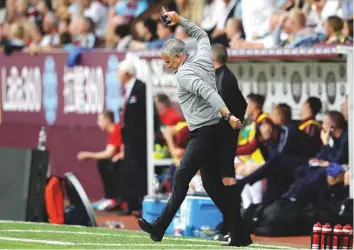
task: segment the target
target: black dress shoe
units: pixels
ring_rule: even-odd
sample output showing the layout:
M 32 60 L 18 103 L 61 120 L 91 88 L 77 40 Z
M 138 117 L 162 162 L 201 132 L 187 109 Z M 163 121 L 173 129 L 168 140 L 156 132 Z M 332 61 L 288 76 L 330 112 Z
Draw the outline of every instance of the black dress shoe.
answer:
M 250 236 L 245 236 L 244 238 L 240 239 L 241 238 L 235 239 L 231 238 L 231 239 L 228 244 L 221 245 L 224 246 L 228 246 L 245 247 L 251 245 L 253 242 Z
M 144 219 L 143 218 L 139 218 L 141 219 L 138 219 L 138 223 L 141 229 L 149 234 L 151 239 L 156 242 L 160 242 L 162 240 L 163 236 L 163 234 L 158 233 L 151 224 Z

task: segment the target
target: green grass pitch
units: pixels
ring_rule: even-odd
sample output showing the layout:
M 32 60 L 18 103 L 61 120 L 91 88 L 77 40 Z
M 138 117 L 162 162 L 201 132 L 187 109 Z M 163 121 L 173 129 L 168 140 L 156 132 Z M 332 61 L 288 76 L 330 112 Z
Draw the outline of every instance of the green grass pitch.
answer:
M 31 223 L 7 221 L 0 221 L 0 249 L 37 249 L 41 248 L 52 249 L 101 249 L 105 248 L 110 249 L 229 249 L 229 247 L 221 247 L 221 242 L 209 241 L 200 239 L 183 237 L 172 237 L 166 236 L 163 241 L 158 243 L 151 241 L 148 235 L 141 232 L 100 228 L 93 228 L 77 226 L 56 225 L 41 223 Z M 254 244 L 249 247 L 242 249 L 294 249 L 289 247 L 284 246 L 264 245 Z

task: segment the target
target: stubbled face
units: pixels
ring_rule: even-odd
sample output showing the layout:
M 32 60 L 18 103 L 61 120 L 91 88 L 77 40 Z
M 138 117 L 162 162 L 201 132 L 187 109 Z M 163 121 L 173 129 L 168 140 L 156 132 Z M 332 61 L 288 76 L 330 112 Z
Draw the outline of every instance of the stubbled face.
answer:
M 182 55 L 178 54 L 173 55 L 169 55 L 164 53 L 163 52 L 161 56 L 165 63 L 167 68 L 175 70 L 177 70 L 180 65 L 182 62 Z

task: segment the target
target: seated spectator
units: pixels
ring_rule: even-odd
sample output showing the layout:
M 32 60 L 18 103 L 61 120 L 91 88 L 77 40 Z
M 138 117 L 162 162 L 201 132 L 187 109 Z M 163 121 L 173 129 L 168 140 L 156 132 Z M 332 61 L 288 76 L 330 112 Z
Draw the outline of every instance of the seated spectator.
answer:
M 34 22 L 26 22 L 24 25 L 25 30 L 25 34 L 26 48 L 27 46 L 26 50 L 30 50 L 34 48 L 38 48 L 42 39 L 42 35 L 39 28 L 37 26 Z
M 246 99 L 248 104 L 246 112 L 246 117 L 252 119 L 252 123 L 248 126 L 241 130 L 239 137 L 235 161 L 235 171 L 237 179 L 243 178 L 251 173 L 260 166 L 263 165 L 268 156 L 268 153 L 265 145 L 260 136 L 259 128 L 262 123 L 267 123 L 272 124 L 272 122 L 265 112 L 263 112 L 264 96 L 256 94 L 249 94 Z M 263 185 L 261 180 L 250 185 L 246 184 L 242 191 L 241 196 L 243 203 L 243 208 L 246 209 L 253 204 L 255 205 L 259 204 L 262 200 Z
M 94 25 L 96 28 L 94 35 L 99 38 L 103 38 L 106 30 L 106 26 L 108 15 L 108 8 L 102 1 L 96 0 L 81 0 L 80 2 L 83 13 L 84 16 L 91 19 L 93 21 Z
M 166 126 L 174 126 L 179 122 L 183 121 L 184 120 L 181 114 L 176 111 L 172 106 L 172 104 L 169 98 L 166 94 L 162 93 L 160 93 L 156 95 L 155 100 L 157 111 L 159 115 L 160 121 Z
M 156 21 L 150 18 L 146 18 L 136 23 L 136 26 L 135 27 L 139 40 L 143 42 L 149 42 L 158 39 L 157 33 L 157 25 Z
M 36 18 L 36 22 L 39 24 L 43 24 L 42 23 L 46 14 L 49 13 L 55 15 L 51 12 L 50 11 L 48 5 L 46 1 L 39 1 L 35 7 L 38 13 Z
M 92 159 L 97 161 L 99 173 L 103 184 L 104 190 L 104 198 L 93 204 L 93 207 L 99 210 L 103 210 L 114 207 L 118 205 L 117 200 L 119 196 L 118 183 L 119 160 L 124 159 L 124 152 L 121 133 L 120 125 L 114 123 L 114 116 L 113 112 L 109 111 L 105 111 L 98 115 L 97 123 L 101 130 L 108 132 L 109 136 L 106 148 L 102 151 L 98 152 L 90 152 L 82 151 L 77 154 L 77 159 L 80 161 Z
M 63 50 L 67 52 L 71 51 L 73 49 L 77 47 L 72 43 L 71 35 L 69 34 L 71 33 L 65 32 L 61 34 L 60 35 L 60 42 Z
M 189 20 L 191 20 L 192 15 L 192 11 L 193 12 L 189 3 L 191 1 L 187 0 L 176 0 L 176 5 L 177 9 L 176 11 L 179 15 L 184 17 L 185 18 Z
M 238 0 L 223 0 L 224 5 L 222 9 L 224 12 L 219 18 L 218 16 L 218 21 L 216 25 L 210 35 L 212 38 L 216 38 L 222 36 L 224 36 L 225 32 L 225 27 L 227 20 L 233 16 L 234 14 L 235 9 L 238 4 Z M 213 13 L 217 10 L 213 9 Z M 215 14 L 215 13 L 212 14 L 216 15 Z
M 148 2 L 145 0 L 122 0 L 117 3 L 115 7 L 115 14 L 121 16 L 125 18 L 127 22 L 143 13 L 148 7 Z
M 351 0 L 341 0 L 341 4 L 343 15 L 343 19 L 347 20 L 351 19 L 352 21 L 354 17 L 353 8 L 353 1 Z
M 80 34 L 77 38 L 78 44 L 80 47 L 93 48 L 95 47 L 96 42 L 95 29 L 95 25 L 91 18 L 86 17 L 82 17 L 80 21 Z
M 329 44 L 348 43 L 353 41 L 348 38 L 342 31 L 344 26 L 344 22 L 343 21 L 340 17 L 336 16 L 332 16 L 328 17 L 324 24 L 326 36 L 326 40 L 324 42 L 325 44 Z
M 69 32 L 75 45 L 79 46 L 80 44 L 79 37 L 81 29 L 81 18 L 77 17 L 76 17 L 72 19 L 71 20 L 71 21 L 68 28 L 68 32 Z
M 271 119 L 263 112 L 264 96 L 256 94 L 249 94 L 246 99 L 248 104 L 246 112 L 246 117 L 252 119 L 252 122 L 248 138 L 239 142 L 237 149 L 236 155 L 239 156 L 249 155 L 250 156 L 254 154 L 258 156 L 258 155 L 262 157 L 262 159 L 268 157 L 268 152 L 262 140 L 259 136 L 260 135 L 259 128 L 262 123 L 272 124 Z
M 287 125 L 291 124 L 292 118 L 292 112 L 291 108 L 288 104 L 284 103 L 280 103 L 280 104 L 275 105 L 270 116 L 270 117 L 274 124 L 279 125 Z
M 304 7 L 304 11 L 306 18 L 306 26 L 312 28 L 317 33 L 324 33 L 324 29 L 323 24 L 325 20 L 325 18 L 323 15 L 323 10 L 325 6 L 326 2 L 326 0 L 310 0 Z
M 211 33 L 214 29 L 214 28 L 218 29 L 222 29 L 225 25 L 225 19 L 223 19 L 227 16 L 227 12 L 226 5 L 224 1 L 225 0 L 213 0 L 208 2 L 210 3 L 204 6 L 204 11 L 202 21 L 199 26 L 207 32 L 207 33 Z
M 288 20 L 288 26 L 291 27 L 291 31 L 292 31 L 289 37 L 285 42 L 286 47 L 293 47 L 292 43 L 296 43 L 299 40 L 309 36 L 313 35 L 314 33 L 312 29 L 308 27 L 306 27 L 306 16 L 301 10 L 295 9 L 290 12 L 290 14 Z
M 123 24 L 116 26 L 115 33 L 117 42 L 116 49 L 119 50 L 124 50 L 128 49 L 132 40 L 133 39 L 131 33 L 130 35 L 130 30 L 129 25 Z
M 255 38 L 262 37 L 269 32 L 269 25 L 271 17 L 274 12 L 276 8 L 276 1 L 270 0 L 259 1 L 257 0 L 247 0 L 249 1 L 241 0 L 242 17 L 242 21 L 244 30 L 245 31 L 246 41 L 250 42 L 254 42 Z
M 343 115 L 343 114 L 337 111 L 330 111 L 326 113 L 323 119 L 321 135 L 322 142 L 324 147 L 316 156 L 308 162 L 312 165 L 317 164 L 321 166 L 326 166 L 330 162 L 334 162 L 342 164 L 346 164 L 348 161 L 348 139 L 347 124 Z
M 229 46 L 232 48 L 271 48 L 276 47 L 283 46 L 284 42 L 292 31 L 292 28 L 287 24 L 287 20 L 290 14 L 286 13 L 275 13 L 271 16 L 269 21 L 266 21 L 267 27 L 265 27 L 266 31 L 262 30 L 261 34 L 256 34 L 252 37 L 252 41 L 246 41 L 242 38 L 234 36 L 232 40 L 230 41 Z
M 75 0 L 69 0 L 69 5 L 68 10 L 71 16 L 71 18 L 74 18 L 78 16 L 80 12 L 80 5 L 79 1 Z
M 24 27 L 19 23 L 15 23 L 11 25 L 10 31 L 10 35 L 8 39 L 4 42 L 4 51 L 6 55 L 10 55 L 12 52 L 17 51 L 22 51 L 25 47 L 25 42 L 24 38 L 25 34 Z
M 263 178 L 267 178 L 267 190 L 265 198 L 266 201 L 271 201 L 277 198 L 287 190 L 293 182 L 294 178 L 294 173 L 299 165 L 303 164 L 317 152 L 314 152 L 311 138 L 307 135 L 293 126 L 281 126 L 264 123 L 259 128 L 260 136 L 265 142 L 269 155 L 269 157 L 264 164 L 258 168 L 254 168 L 251 174 L 238 181 L 241 186 L 248 184 L 252 185 Z M 280 112 L 286 110 L 286 113 L 281 113 L 281 117 L 289 117 L 287 109 L 279 109 Z M 297 146 L 299 145 L 304 145 L 301 147 Z
M 143 43 L 144 42 L 133 41 L 131 44 L 130 48 L 133 49 L 160 49 L 164 43 L 166 41 L 174 37 L 174 33 L 176 26 L 170 26 L 164 27 L 162 23 L 160 21 L 157 25 L 157 31 L 158 39 L 156 40 L 151 41 Z
M 15 8 L 14 17 L 12 21 L 21 22 L 26 22 L 28 17 L 29 3 L 27 0 L 17 0 L 19 1 L 14 1 L 15 3 Z
M 67 32 L 69 32 L 69 28 L 71 20 L 72 19 L 68 19 L 64 20 L 61 20 L 58 25 L 58 33 L 61 34 Z
M 346 20 L 344 23 L 343 31 L 343 35 L 349 39 L 347 40 L 353 41 L 353 19 L 349 20 Z
M 332 132 L 334 137 L 339 138 L 335 141 L 337 145 L 332 145 L 331 149 L 328 148 L 328 145 L 318 154 L 317 159 L 309 162 L 309 164 L 300 167 L 297 172 L 297 180 L 291 187 L 282 197 L 292 200 L 296 200 L 305 202 L 314 201 L 327 189 L 327 187 L 342 183 L 346 186 L 349 185 L 349 173 L 347 164 L 349 160 L 348 157 L 349 152 L 348 143 L 348 134 L 344 131 L 347 129 L 338 129 L 339 126 L 334 124 L 341 124 L 340 127 L 346 127 L 345 116 L 338 112 L 334 111 L 329 111 L 325 116 L 323 122 L 323 129 L 321 133 L 321 139 L 323 139 L 325 146 L 329 139 L 327 130 L 330 130 L 332 124 Z M 343 107 L 343 113 L 348 113 L 347 101 L 347 97 Z M 320 157 L 328 160 L 319 160 Z M 333 162 L 338 160 L 342 163 Z M 309 165 L 313 165 L 310 169 Z
M 60 43 L 59 35 L 57 31 L 56 22 L 55 16 L 51 13 L 47 13 L 44 17 L 42 26 L 43 30 L 45 33 L 40 44 L 40 47 L 43 48 L 51 48 L 58 47 Z
M 239 39 L 243 39 L 245 38 L 242 25 L 242 21 L 239 19 L 233 18 L 231 18 L 227 20 L 225 30 L 225 35 L 216 39 L 212 39 L 211 43 L 220 43 L 226 47 L 230 47 L 231 42 Z
M 321 138 L 320 139 L 321 128 L 320 124 L 316 121 L 316 118 L 317 114 L 321 111 L 322 105 L 321 101 L 319 98 L 315 97 L 309 97 L 302 105 L 300 110 L 300 114 L 301 120 L 298 127 L 301 131 L 303 131 L 311 137 L 313 138 L 314 142 L 318 142 L 316 143 L 319 151 L 322 145 Z
M 321 138 L 323 146 L 322 150 L 313 158 L 308 161 L 308 163 L 300 167 L 299 168 L 296 173 L 296 177 L 299 178 L 305 176 L 310 172 L 314 171 L 320 167 L 324 167 L 328 166 L 330 162 L 336 162 L 334 163 L 344 164 L 348 163 L 348 140 L 347 125 L 344 116 L 340 112 L 334 111 L 330 111 L 325 114 L 323 120 L 321 134 Z
M 197 42 L 195 38 L 189 36 L 187 32 L 186 32 L 182 26 L 177 26 L 175 33 L 175 38 L 182 40 L 187 46 L 188 50 L 189 51 L 197 51 Z

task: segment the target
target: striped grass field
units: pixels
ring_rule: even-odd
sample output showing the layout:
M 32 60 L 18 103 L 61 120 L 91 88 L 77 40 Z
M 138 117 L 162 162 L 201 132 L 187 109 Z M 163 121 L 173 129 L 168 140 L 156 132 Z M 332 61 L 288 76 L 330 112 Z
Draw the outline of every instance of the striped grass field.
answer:
M 157 243 L 150 240 L 149 236 L 141 232 L 134 231 L 84 227 L 80 226 L 54 225 L 53 224 L 39 223 L 17 222 L 11 221 L 0 221 L 0 249 L 39 249 L 43 248 L 50 249 L 87 249 L 91 248 L 110 249 L 226 249 L 230 247 L 221 247 L 221 242 L 209 241 L 201 239 L 182 237 L 165 237 L 162 242 Z M 244 249 L 296 249 L 287 246 L 265 245 L 254 244 Z

